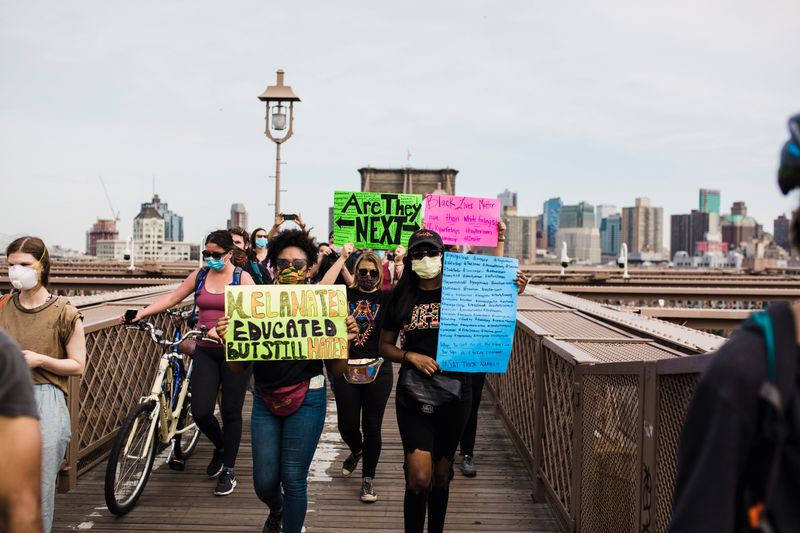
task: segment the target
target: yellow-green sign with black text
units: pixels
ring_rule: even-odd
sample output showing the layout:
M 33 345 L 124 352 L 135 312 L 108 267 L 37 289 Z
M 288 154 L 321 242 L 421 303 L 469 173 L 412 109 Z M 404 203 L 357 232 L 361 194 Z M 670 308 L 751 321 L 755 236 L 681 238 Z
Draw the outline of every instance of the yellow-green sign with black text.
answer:
M 345 287 L 340 285 L 277 285 L 267 286 L 242 285 L 225 287 L 225 314 L 230 320 L 225 339 L 226 357 L 228 361 L 278 361 L 332 359 L 346 359 L 348 355 L 347 329 L 345 321 L 349 311 Z
M 334 191 L 334 244 L 339 245 L 351 242 L 358 248 L 365 248 L 391 250 L 400 245 L 406 245 L 411 234 L 421 227 L 422 195 L 391 193 Z

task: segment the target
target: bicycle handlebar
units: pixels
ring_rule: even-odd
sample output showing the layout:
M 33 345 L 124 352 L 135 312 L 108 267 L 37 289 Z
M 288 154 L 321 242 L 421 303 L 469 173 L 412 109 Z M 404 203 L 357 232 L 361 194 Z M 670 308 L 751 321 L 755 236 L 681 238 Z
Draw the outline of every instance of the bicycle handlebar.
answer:
M 207 331 L 204 327 L 200 330 L 191 330 L 183 334 L 179 339 L 171 340 L 163 340 L 164 331 L 156 328 L 152 323 L 145 320 L 141 320 L 137 324 L 129 325 L 125 325 L 126 329 L 137 329 L 148 332 L 153 342 L 164 346 L 175 347 L 188 338 L 193 337 L 198 340 L 205 340 L 221 344 L 219 340 L 207 336 Z

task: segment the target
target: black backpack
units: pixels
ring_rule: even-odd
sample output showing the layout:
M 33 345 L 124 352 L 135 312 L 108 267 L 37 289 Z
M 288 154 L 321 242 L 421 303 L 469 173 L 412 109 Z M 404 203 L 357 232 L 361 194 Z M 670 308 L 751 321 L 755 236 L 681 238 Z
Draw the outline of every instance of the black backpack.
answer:
M 762 405 L 763 416 L 757 438 L 760 444 L 771 450 L 771 456 L 765 463 L 768 467 L 761 494 L 753 497 L 747 512 L 749 525 L 755 532 L 772 533 L 776 531 L 769 520 L 768 511 L 779 475 L 783 450 L 789 429 L 785 410 L 791 405 L 795 393 L 798 352 L 797 341 L 793 336 L 794 328 L 780 327 L 788 321 L 794 322 L 794 315 L 788 302 L 777 302 L 769 306 L 767 310 L 752 315 L 749 322 L 759 330 L 765 341 L 767 356 L 767 378 L 762 384 L 759 390 L 759 399 Z

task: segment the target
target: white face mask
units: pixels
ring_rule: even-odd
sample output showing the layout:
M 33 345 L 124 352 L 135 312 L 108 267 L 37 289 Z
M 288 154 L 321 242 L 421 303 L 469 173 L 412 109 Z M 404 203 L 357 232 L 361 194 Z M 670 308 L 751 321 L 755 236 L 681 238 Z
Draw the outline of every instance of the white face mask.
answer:
M 425 257 L 419 260 L 412 260 L 412 270 L 422 279 L 432 279 L 439 275 L 442 270 L 442 257 L 441 255 L 434 257 Z
M 37 270 L 32 267 L 20 265 L 11 265 L 9 268 L 8 274 L 10 282 L 14 289 L 21 290 L 29 290 L 35 288 L 39 281 L 39 276 Z

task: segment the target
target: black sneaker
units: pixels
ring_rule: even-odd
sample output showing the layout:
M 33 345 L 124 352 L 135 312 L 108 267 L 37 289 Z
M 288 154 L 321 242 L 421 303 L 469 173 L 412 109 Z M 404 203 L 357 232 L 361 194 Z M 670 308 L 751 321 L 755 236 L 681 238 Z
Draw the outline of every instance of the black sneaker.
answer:
M 237 483 L 233 469 L 225 468 L 219 476 L 218 482 L 214 491 L 214 495 L 219 496 L 223 496 L 231 494 L 236 486 Z
M 477 473 L 473 460 L 472 455 L 464 455 L 459 467 L 463 475 L 467 477 L 475 477 Z
M 214 450 L 211 461 L 208 465 L 206 473 L 208 478 L 211 479 L 215 478 L 221 474 L 223 467 L 223 452 L 221 451 Z
M 375 502 L 378 498 L 376 493 L 372 484 L 372 478 L 368 477 L 362 478 L 361 494 L 360 498 L 362 502 L 369 503 Z
M 342 468 L 342 474 L 346 477 L 351 475 L 356 468 L 361 458 L 362 454 L 361 452 L 355 455 L 351 453 L 344 461 Z
M 266 521 L 263 528 L 262 533 L 281 533 L 282 512 L 280 511 L 276 512 L 270 511 Z

